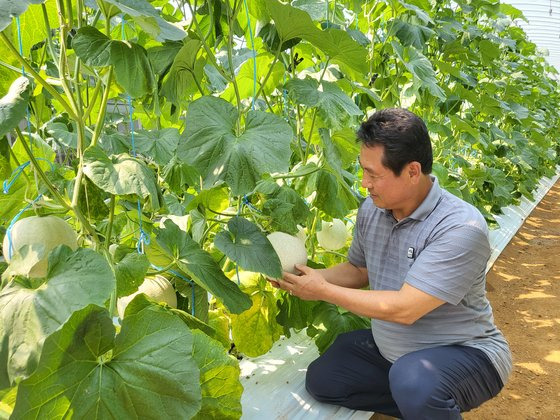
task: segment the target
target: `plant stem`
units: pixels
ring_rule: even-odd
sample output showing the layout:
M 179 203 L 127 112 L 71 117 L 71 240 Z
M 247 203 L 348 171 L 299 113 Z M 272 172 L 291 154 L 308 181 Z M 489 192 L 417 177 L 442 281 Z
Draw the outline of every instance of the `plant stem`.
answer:
M 61 71 L 58 67 L 58 58 L 56 54 L 52 38 L 51 29 L 50 23 L 48 18 L 48 14 L 45 3 L 41 4 L 43 15 L 43 17 L 47 34 L 47 44 L 54 62 L 57 67 L 57 70 Z
M 97 100 L 97 96 L 99 95 L 99 91 L 101 90 L 101 86 L 102 84 L 100 80 L 98 80 L 95 87 L 83 116 L 84 121 L 88 120 L 89 117 Z
M 230 8 L 229 1 L 226 1 L 226 11 L 228 16 L 228 20 L 229 28 L 227 50 L 228 48 L 228 61 L 230 69 L 231 75 L 231 82 L 233 85 L 237 101 L 238 114 L 238 132 L 240 123 L 239 118 L 241 118 L 242 110 L 241 99 L 236 79 L 234 66 L 233 65 L 233 22 L 235 19 L 237 14 L 235 1 L 234 4 L 234 8 L 233 13 Z
M 24 67 L 27 72 L 40 84 L 57 100 L 58 100 L 69 115 L 70 119 L 78 120 L 78 116 L 76 114 L 74 110 L 66 100 L 61 96 L 59 92 L 55 89 L 41 77 L 33 67 L 22 57 L 3 32 L 0 32 L 0 39 L 2 39 L 10 51 L 18 60 Z
M 30 160 L 33 167 L 38 175 L 45 184 L 47 188 L 51 193 L 56 200 L 64 207 L 68 210 L 71 210 L 71 206 L 60 194 L 49 180 L 44 172 L 39 165 L 35 157 L 31 151 L 19 127 L 16 127 L 15 130 L 20 141 L 24 149 Z
M 307 144 L 305 152 L 305 156 L 307 160 L 307 158 L 312 141 L 311 140 L 317 113 L 317 108 L 315 108 L 314 107 L 312 120 L 307 141 Z M 321 74 L 318 83 L 320 87 L 327 69 L 329 64 L 330 58 L 328 58 Z
M 199 38 L 202 42 L 203 47 L 205 50 L 213 65 L 217 70 L 227 81 L 231 82 L 231 78 L 229 74 L 228 74 L 218 65 L 217 60 L 214 54 L 206 42 L 207 38 L 203 35 L 196 19 L 196 15 L 189 1 L 187 0 L 186 3 L 188 6 L 192 16 L 194 25 L 195 27 L 195 31 Z
M 102 100 L 100 106 L 100 110 L 96 122 L 95 130 L 92 139 L 90 146 L 91 147 L 95 146 L 97 143 L 102 131 L 106 112 L 107 105 L 110 93 L 111 82 L 112 82 L 113 67 L 110 67 L 107 78 L 107 84 L 104 89 Z
M 110 207 L 110 210 L 108 223 L 105 234 L 105 248 L 108 249 L 111 243 L 112 225 L 113 227 L 115 208 L 115 196 L 111 195 L 109 207 Z
M 260 84 L 259 90 L 257 92 L 255 96 L 255 100 L 259 97 L 265 86 L 268 79 L 272 73 L 275 65 L 279 58 L 281 51 L 282 42 L 281 44 L 280 42 L 275 55 L 275 56 L 268 70 L 268 71 L 263 80 Z

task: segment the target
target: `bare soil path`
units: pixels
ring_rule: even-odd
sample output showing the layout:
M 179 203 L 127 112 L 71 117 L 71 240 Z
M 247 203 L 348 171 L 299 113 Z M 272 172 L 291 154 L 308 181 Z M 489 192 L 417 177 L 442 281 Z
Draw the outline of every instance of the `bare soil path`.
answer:
M 499 420 L 560 419 L 560 180 L 549 192 L 531 214 L 495 263 L 487 278 L 488 296 L 493 306 L 495 321 L 506 337 L 512 349 L 514 361 L 514 370 L 507 384 L 497 397 L 463 416 L 467 420 Z

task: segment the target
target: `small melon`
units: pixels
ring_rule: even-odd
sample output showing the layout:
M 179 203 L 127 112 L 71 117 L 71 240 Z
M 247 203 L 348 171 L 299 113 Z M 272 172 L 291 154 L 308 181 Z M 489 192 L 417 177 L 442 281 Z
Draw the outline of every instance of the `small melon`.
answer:
M 321 247 L 327 250 L 335 251 L 341 248 L 345 245 L 349 235 L 347 228 L 343 221 L 339 219 L 333 219 L 333 222 L 322 222 L 322 229 L 316 233 L 318 242 Z
M 120 318 L 123 319 L 126 307 L 133 299 L 138 294 L 143 293 L 152 300 L 165 303 L 169 306 L 175 308 L 177 307 L 177 299 L 173 285 L 163 276 L 157 275 L 153 277 L 146 277 L 144 281 L 140 286 L 137 292 L 127 296 L 119 298 L 117 302 L 117 310 Z

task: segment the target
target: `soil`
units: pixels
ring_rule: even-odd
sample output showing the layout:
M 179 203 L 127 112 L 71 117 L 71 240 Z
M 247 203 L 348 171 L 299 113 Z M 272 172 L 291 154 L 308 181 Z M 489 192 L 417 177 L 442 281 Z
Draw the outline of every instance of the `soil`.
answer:
M 498 396 L 462 416 L 466 420 L 541 420 L 560 419 L 560 206 L 560 181 L 558 181 L 534 210 L 501 254 L 488 274 L 487 281 L 487 294 L 493 308 L 495 321 L 509 342 L 513 355 L 514 369 L 507 383 Z M 375 413 L 373 420 L 391 419 L 393 418 Z

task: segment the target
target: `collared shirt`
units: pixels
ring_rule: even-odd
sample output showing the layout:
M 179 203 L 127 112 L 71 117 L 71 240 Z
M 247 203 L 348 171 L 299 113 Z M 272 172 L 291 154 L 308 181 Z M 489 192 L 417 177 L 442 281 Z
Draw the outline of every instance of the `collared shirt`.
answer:
M 366 199 L 359 210 L 353 241 L 348 256 L 350 263 L 360 267 L 367 267 L 371 290 L 400 290 L 405 282 L 422 291 L 447 302 L 410 325 L 372 319 L 373 336 L 383 356 L 392 362 L 408 352 L 436 346 L 459 344 L 478 348 L 486 353 L 496 368 L 505 384 L 512 368 L 511 354 L 506 340 L 494 324 L 492 310 L 485 293 L 486 265 L 491 252 L 488 240 L 488 229 L 484 218 L 476 208 L 442 189 L 436 178 L 432 176 L 433 184 L 427 196 L 411 215 L 397 222 L 390 210 L 377 208 L 370 198 Z

